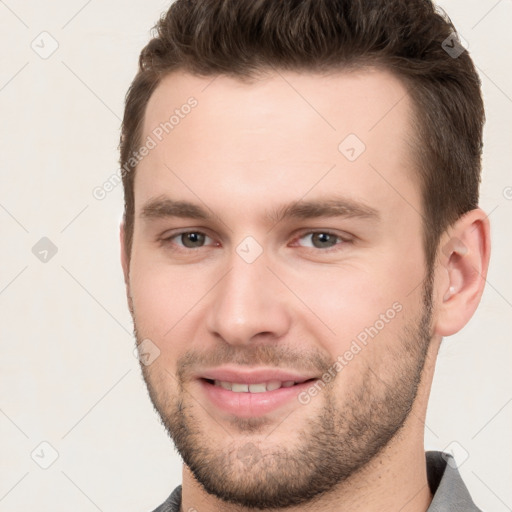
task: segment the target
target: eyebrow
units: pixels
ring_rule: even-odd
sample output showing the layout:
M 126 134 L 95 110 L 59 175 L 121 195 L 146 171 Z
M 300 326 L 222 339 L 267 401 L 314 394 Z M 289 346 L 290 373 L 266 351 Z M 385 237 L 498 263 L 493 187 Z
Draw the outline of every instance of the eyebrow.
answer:
M 148 200 L 142 208 L 140 216 L 147 219 L 155 218 L 153 219 L 172 217 L 208 220 L 214 216 L 203 207 L 187 201 L 175 200 L 162 196 Z
M 273 223 L 278 223 L 288 218 L 299 219 L 307 219 L 325 217 L 338 217 L 353 218 L 372 219 L 376 220 L 380 217 L 377 210 L 361 203 L 345 198 L 334 198 L 331 197 L 319 200 L 302 200 L 285 205 L 267 214 L 267 218 Z
M 380 216 L 377 210 L 369 206 L 347 198 L 332 197 L 319 200 L 301 200 L 283 205 L 266 213 L 267 220 L 272 224 L 276 224 L 286 219 L 308 219 L 324 217 L 339 217 L 369 219 L 378 220 Z M 172 217 L 202 220 L 211 220 L 217 217 L 208 209 L 202 206 L 188 201 L 174 200 L 164 196 L 160 196 L 147 201 L 142 208 L 140 216 L 147 219 L 172 218 Z

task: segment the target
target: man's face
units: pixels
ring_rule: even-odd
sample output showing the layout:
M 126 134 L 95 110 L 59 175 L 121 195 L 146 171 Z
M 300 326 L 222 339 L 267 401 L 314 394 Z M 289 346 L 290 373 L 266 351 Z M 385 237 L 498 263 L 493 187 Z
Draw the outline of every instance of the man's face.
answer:
M 304 502 L 350 476 L 374 457 L 404 424 L 415 398 L 430 336 L 429 291 L 424 285 L 426 269 L 423 249 L 420 190 L 409 145 L 411 104 L 403 85 L 389 73 L 373 70 L 323 76 L 282 72 L 248 85 L 227 77 L 201 78 L 177 72 L 162 81 L 148 103 L 142 142 L 149 136 L 158 143 L 139 164 L 135 180 L 135 222 L 128 281 L 138 342 L 161 354 L 149 365 L 142 365 L 151 398 L 189 468 L 205 488 L 222 499 L 249 506 L 286 506 Z M 160 142 L 154 134 L 192 96 L 198 105 L 180 110 L 180 120 Z

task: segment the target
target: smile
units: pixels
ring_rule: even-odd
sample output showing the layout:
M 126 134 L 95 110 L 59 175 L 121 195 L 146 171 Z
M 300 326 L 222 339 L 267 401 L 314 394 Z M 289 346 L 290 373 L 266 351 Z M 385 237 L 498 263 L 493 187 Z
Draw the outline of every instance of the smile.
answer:
M 247 384 L 249 383 L 237 383 L 225 381 L 215 380 L 214 379 L 213 384 L 224 389 L 237 393 L 262 393 L 277 390 L 281 388 L 289 388 L 299 383 L 297 382 L 289 380 L 285 381 L 279 381 L 275 380 L 267 382 L 255 383 Z
M 294 372 L 283 372 L 279 370 L 256 371 L 246 372 L 222 369 L 204 372 L 202 376 L 196 380 L 203 395 L 206 407 L 211 408 L 218 414 L 247 418 L 264 416 L 271 413 L 282 415 L 288 409 L 301 406 L 297 396 L 319 379 L 308 375 L 299 375 Z

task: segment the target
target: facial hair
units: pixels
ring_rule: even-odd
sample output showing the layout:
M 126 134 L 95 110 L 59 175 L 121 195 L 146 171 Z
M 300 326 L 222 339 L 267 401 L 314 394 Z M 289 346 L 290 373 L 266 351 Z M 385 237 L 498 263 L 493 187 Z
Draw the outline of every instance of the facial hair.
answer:
M 262 434 L 271 422 L 265 418 L 233 418 L 230 426 L 238 431 L 239 435 L 232 436 L 226 430 L 225 443 L 209 436 L 209 424 L 215 420 L 206 413 L 186 389 L 187 377 L 191 369 L 200 363 L 212 366 L 224 363 L 283 366 L 299 369 L 325 371 L 333 363 L 319 352 L 308 352 L 306 357 L 295 350 L 275 345 L 257 345 L 243 348 L 226 345 L 208 354 L 188 352 L 177 361 L 178 393 L 174 394 L 168 391 L 169 370 L 159 374 L 141 364 L 144 378 L 153 404 L 184 462 L 207 492 L 228 503 L 259 510 L 291 507 L 306 503 L 326 493 L 364 467 L 384 449 L 403 426 L 413 406 L 421 378 L 431 337 L 432 297 L 432 279 L 428 276 L 423 288 L 423 307 L 419 318 L 408 320 L 386 356 L 371 364 L 367 362 L 345 393 L 342 404 L 335 386 L 336 378 L 314 400 L 322 400 L 322 407 L 317 414 L 301 422 L 293 422 L 293 414 L 282 422 L 300 438 L 300 443 L 272 444 L 272 433 Z M 136 338 L 142 339 L 135 328 Z M 378 337 L 370 343 L 378 343 Z

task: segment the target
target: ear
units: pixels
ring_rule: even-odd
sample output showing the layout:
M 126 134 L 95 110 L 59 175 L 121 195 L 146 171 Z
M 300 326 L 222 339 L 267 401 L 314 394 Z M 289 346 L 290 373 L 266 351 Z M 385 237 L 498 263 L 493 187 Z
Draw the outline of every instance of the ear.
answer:
M 126 251 L 125 236 L 126 236 L 125 229 L 125 223 L 123 219 L 120 226 L 120 242 L 121 258 L 121 262 L 124 278 L 125 283 L 128 288 L 129 281 L 129 256 Z
M 130 259 L 130 255 L 127 253 L 125 240 L 126 234 L 125 225 L 124 218 L 120 226 L 120 239 L 121 261 L 125 284 L 128 308 L 133 317 L 133 301 L 131 297 L 129 279 Z
M 437 308 L 435 326 L 435 333 L 441 336 L 448 336 L 456 333 L 466 325 L 474 313 L 480 301 L 485 285 L 490 255 L 490 227 L 488 217 L 482 209 L 478 208 L 465 214 L 442 236 L 440 244 L 441 251 L 438 256 L 440 265 L 436 274 L 436 300 Z

